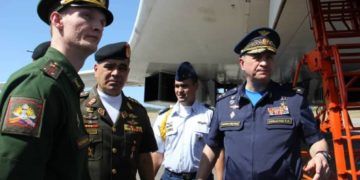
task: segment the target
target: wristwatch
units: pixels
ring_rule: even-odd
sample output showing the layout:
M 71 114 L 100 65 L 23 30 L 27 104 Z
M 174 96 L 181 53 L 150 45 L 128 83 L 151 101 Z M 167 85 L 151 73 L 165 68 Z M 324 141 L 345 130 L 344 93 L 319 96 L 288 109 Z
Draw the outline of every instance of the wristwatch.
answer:
M 321 154 L 324 156 L 328 163 L 328 164 L 332 161 L 332 157 L 331 156 L 328 152 L 329 151 L 318 151 L 318 153 L 317 151 L 315 155 L 320 153 Z

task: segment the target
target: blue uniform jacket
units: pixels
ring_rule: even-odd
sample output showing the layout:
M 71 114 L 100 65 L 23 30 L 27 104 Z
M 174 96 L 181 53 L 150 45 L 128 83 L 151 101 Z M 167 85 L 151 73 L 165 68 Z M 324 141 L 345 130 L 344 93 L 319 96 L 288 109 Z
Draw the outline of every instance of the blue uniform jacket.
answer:
M 244 84 L 234 89 L 227 92 L 218 98 L 208 137 L 206 143 L 213 149 L 225 148 L 225 175 L 224 179 L 287 179 L 300 179 L 302 167 L 300 153 L 301 141 L 303 140 L 310 145 L 323 138 L 311 111 L 302 95 L 294 91 L 288 87 L 283 86 L 271 81 L 265 93 L 254 107 L 248 98 L 245 94 Z

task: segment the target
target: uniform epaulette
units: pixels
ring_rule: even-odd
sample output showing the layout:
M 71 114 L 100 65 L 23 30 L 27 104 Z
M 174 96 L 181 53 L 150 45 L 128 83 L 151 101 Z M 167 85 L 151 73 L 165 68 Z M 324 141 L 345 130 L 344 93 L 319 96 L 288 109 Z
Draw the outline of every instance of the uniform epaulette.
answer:
M 304 88 L 298 87 L 294 87 L 293 90 L 298 94 L 303 95 L 304 93 Z
M 222 94 L 217 97 L 216 101 L 218 101 L 224 98 L 234 94 L 237 92 L 237 88 L 232 88 L 234 89 L 229 90 Z
M 80 94 L 80 98 L 87 98 L 89 96 L 89 92 L 87 91 L 82 91 Z
M 208 104 L 204 104 L 205 107 L 211 110 L 214 110 L 214 107 Z
M 168 107 L 159 111 L 158 115 L 160 115 L 168 111 L 169 109 L 170 111 L 170 107 Z
M 50 61 L 48 62 L 42 67 L 42 71 L 46 74 L 54 79 L 58 79 L 59 76 L 63 70 L 64 69 L 55 62 L 51 61 Z

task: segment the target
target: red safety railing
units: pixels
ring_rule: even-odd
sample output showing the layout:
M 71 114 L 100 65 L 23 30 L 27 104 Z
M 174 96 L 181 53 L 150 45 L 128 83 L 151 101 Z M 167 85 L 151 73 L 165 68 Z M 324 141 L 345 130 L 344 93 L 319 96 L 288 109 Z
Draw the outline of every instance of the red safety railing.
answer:
M 311 26 L 316 43 L 316 48 L 305 55 L 298 65 L 296 71 L 293 83 L 295 85 L 299 77 L 302 66 L 306 65 L 311 71 L 321 73 L 324 104 L 317 110 L 315 116 L 320 122 L 321 130 L 329 135 L 332 146 L 331 150 L 333 155 L 336 174 L 331 179 L 351 179 L 356 180 L 360 179 L 360 154 L 359 150 L 360 146 L 360 133 L 359 128 L 353 126 L 351 119 L 349 115 L 349 110 L 360 110 L 360 98 L 354 96 L 360 92 L 360 0 L 309 0 L 309 6 L 311 17 Z M 312 177 L 304 174 L 303 179 L 309 179 Z

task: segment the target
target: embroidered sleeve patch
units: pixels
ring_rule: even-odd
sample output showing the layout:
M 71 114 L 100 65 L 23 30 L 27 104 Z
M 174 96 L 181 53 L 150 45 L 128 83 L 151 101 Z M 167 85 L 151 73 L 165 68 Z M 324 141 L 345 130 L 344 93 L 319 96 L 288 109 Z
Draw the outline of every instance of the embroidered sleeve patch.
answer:
M 7 108 L 6 113 L 1 129 L 2 133 L 23 135 L 36 137 L 40 137 L 41 128 L 42 124 L 42 119 L 44 107 L 44 102 L 41 100 L 31 98 L 19 97 L 11 97 Z

